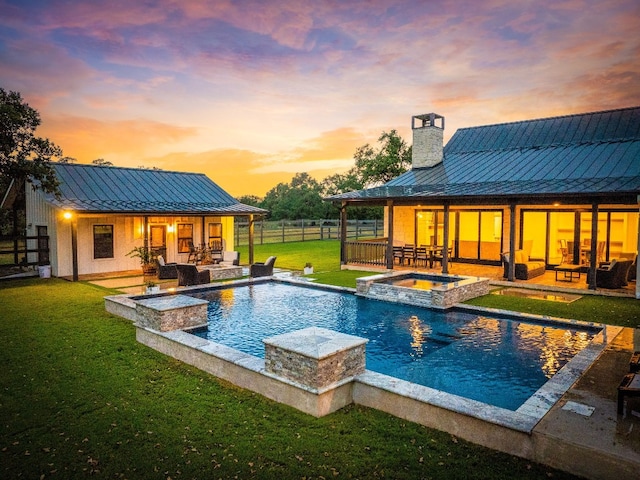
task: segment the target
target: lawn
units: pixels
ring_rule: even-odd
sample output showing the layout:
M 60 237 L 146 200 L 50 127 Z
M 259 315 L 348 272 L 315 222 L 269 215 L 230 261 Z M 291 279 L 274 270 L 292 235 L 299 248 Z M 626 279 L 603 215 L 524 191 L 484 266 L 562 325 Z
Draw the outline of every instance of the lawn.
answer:
M 573 478 L 566 474 L 521 459 L 496 452 L 368 408 L 352 405 L 320 420 L 231 385 L 137 343 L 132 323 L 104 312 L 103 296 L 113 292 L 90 284 L 51 279 L 0 280 L 0 302 L 2 306 L 1 339 L 0 411 L 3 419 L 0 434 L 0 478 L 123 478 L 136 479 L 221 478 L 384 478 L 405 479 L 428 478 L 526 479 Z

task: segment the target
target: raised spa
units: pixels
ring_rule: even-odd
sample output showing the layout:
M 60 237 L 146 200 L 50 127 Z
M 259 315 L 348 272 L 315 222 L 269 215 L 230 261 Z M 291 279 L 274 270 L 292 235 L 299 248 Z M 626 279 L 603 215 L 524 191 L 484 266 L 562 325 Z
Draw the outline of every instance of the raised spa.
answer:
M 357 279 L 357 295 L 373 299 L 406 304 L 437 308 L 448 308 L 469 299 L 488 294 L 490 289 L 488 278 L 457 275 L 418 273 L 401 271 L 381 274 Z

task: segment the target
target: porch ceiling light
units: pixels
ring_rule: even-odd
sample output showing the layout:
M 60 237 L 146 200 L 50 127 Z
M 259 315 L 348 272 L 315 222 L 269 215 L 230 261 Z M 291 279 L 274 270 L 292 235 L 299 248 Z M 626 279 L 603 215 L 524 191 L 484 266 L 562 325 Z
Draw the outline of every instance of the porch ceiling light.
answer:
M 63 218 L 66 220 L 70 220 L 73 216 L 72 212 L 70 211 L 65 211 L 63 214 Z

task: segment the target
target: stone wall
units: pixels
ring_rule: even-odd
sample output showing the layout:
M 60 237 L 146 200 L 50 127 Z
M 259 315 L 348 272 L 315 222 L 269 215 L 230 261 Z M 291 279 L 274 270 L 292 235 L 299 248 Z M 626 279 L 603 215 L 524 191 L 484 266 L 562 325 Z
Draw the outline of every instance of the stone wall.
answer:
M 436 286 L 429 290 L 404 287 L 379 282 L 395 278 L 404 278 L 413 274 L 406 272 L 396 272 L 361 278 L 356 280 L 357 285 L 356 294 L 372 299 L 425 307 L 442 308 L 449 308 L 466 300 L 488 294 L 490 290 L 489 279 L 478 277 L 455 276 L 439 274 L 434 277 L 446 277 L 457 280 L 440 286 Z

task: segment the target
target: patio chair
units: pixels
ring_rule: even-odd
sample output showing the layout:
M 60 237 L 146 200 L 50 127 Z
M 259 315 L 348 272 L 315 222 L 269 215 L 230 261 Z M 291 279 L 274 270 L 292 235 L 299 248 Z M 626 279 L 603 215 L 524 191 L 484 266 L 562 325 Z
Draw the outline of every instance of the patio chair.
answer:
M 195 247 L 195 246 L 192 241 L 189 241 L 189 253 L 187 261 L 188 263 L 192 263 L 196 264 L 201 261 L 201 251 Z
M 440 263 L 441 266 L 443 261 L 444 255 L 444 247 L 436 247 L 432 259 L 433 263 Z M 452 247 L 447 248 L 447 258 L 449 262 L 451 261 L 452 251 Z
M 178 275 L 178 286 L 187 286 L 205 284 L 210 283 L 210 271 L 208 270 L 199 271 L 195 265 L 189 264 L 177 264 L 176 267 Z
M 627 285 L 627 281 L 628 273 L 632 263 L 632 260 L 621 260 L 613 259 L 607 266 L 606 264 L 596 269 L 595 278 L 595 286 L 601 288 L 616 289 L 621 288 Z M 588 275 L 587 282 L 590 286 L 594 284 L 594 280 L 591 275 Z
M 425 246 L 421 246 L 416 248 L 414 260 L 415 261 L 415 265 L 418 266 L 418 264 L 423 264 L 425 268 L 429 265 L 427 264 L 430 263 L 430 259 L 429 254 L 426 247 Z
M 412 261 L 415 263 L 415 249 L 414 245 L 408 244 L 403 247 L 403 265 L 406 259 L 407 265 L 411 265 Z
M 250 277 L 256 277 L 269 276 L 273 275 L 273 270 L 275 262 L 277 257 L 271 256 L 263 263 L 255 263 L 250 266 Z
M 398 265 L 402 265 L 403 263 L 403 247 L 399 246 L 393 246 L 393 254 L 394 264 L 396 260 L 398 261 Z
M 178 278 L 178 274 L 176 266 L 176 263 L 166 263 L 163 256 L 161 255 L 157 257 L 158 267 L 158 279 L 174 279 Z

